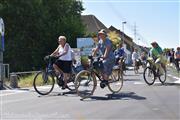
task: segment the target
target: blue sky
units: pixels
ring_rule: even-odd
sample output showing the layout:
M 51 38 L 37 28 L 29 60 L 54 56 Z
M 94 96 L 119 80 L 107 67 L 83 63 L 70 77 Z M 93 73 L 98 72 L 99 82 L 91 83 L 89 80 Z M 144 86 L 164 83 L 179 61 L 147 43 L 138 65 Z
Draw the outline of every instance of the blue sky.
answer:
M 122 29 L 122 22 L 124 21 L 128 22 L 124 25 L 124 30 L 126 34 L 127 34 L 134 39 L 135 38 L 134 31 L 135 27 L 136 29 L 136 38 L 135 42 L 142 45 L 149 46 L 152 41 L 157 41 L 162 48 L 175 48 L 180 45 L 180 38 L 179 34 L 180 32 L 180 26 L 179 22 L 180 18 L 180 0 L 82 0 L 85 11 L 83 11 L 83 14 L 92 14 L 96 16 L 101 22 L 105 24 L 106 27 L 110 27 L 112 25 L 118 29 Z

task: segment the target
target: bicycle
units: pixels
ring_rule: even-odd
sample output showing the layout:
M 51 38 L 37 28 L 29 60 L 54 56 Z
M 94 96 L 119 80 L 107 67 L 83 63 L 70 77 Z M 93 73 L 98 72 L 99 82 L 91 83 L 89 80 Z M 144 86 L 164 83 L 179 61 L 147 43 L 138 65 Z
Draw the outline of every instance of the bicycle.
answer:
M 156 79 L 159 78 L 159 81 L 163 84 L 164 84 L 166 80 L 166 75 L 167 77 L 166 72 L 166 67 L 164 66 L 162 66 L 163 70 L 162 74 L 160 76 L 159 72 L 160 72 L 158 68 L 157 70 L 154 62 L 152 58 L 148 58 L 150 59 L 147 59 L 147 66 L 144 70 L 143 76 L 145 81 L 148 85 L 153 85 Z
M 138 74 L 140 72 L 138 71 L 141 64 L 141 60 L 140 59 L 136 59 L 135 62 L 134 66 L 134 70 L 135 74 Z
M 79 96 L 84 99 L 90 97 L 94 92 L 97 86 L 97 77 L 100 81 L 104 80 L 102 78 L 101 72 L 100 74 L 100 69 L 102 69 L 103 65 L 100 60 L 100 57 L 96 58 L 94 58 L 91 56 L 88 57 L 90 61 L 89 68 L 87 70 L 83 70 L 77 74 L 76 78 L 75 79 L 75 88 L 78 95 Z M 123 85 L 123 78 L 121 78 L 121 71 L 119 67 L 115 67 L 117 68 L 113 68 L 112 74 L 110 75 L 107 86 L 108 86 L 108 89 L 113 93 L 118 93 L 121 89 Z M 102 85 L 101 83 L 100 86 Z
M 126 58 L 122 56 L 122 57 L 119 58 L 116 64 L 117 65 L 113 67 L 117 69 L 118 67 L 120 70 L 120 77 L 123 79 L 124 72 L 126 72 L 126 63 L 125 65 Z
M 54 62 L 56 58 L 52 57 L 48 55 L 49 56 L 46 56 L 44 60 L 47 62 L 45 70 L 42 70 L 35 75 L 33 83 L 33 86 L 36 92 L 41 95 L 48 95 L 53 89 L 55 84 L 55 80 L 59 87 L 62 87 L 64 85 L 63 76 L 62 72 L 60 75 L 56 75 L 52 65 L 53 65 Z M 72 67 L 72 73 L 71 71 L 70 76 L 67 83 L 67 87 L 65 87 L 71 91 L 75 90 L 74 82 L 75 78 L 75 75 L 78 73 L 75 73 L 75 69 L 76 68 Z

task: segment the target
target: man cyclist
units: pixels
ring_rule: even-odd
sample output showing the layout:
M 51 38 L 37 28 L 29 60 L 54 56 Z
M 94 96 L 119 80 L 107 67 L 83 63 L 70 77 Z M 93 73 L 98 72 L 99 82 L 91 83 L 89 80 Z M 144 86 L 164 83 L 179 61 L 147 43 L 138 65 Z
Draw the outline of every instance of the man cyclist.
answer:
M 180 71 L 179 65 L 180 57 L 180 47 L 177 47 L 176 51 L 174 55 L 175 60 L 175 64 L 177 71 Z
M 118 48 L 114 51 L 114 53 L 116 60 L 116 65 L 119 64 L 119 60 L 124 57 L 125 59 L 126 56 L 122 43 L 119 43 L 119 45 L 118 43 L 116 47 Z
M 159 75 L 162 75 L 163 73 L 163 68 L 161 68 L 166 66 L 164 65 L 163 64 L 163 57 L 162 59 L 163 53 L 162 48 L 159 46 L 157 42 L 152 42 L 151 44 L 153 48 L 150 50 L 150 57 L 152 57 L 153 58 L 155 62 L 156 70 L 160 69 L 159 70 Z
M 132 59 L 134 67 L 138 66 L 137 67 L 138 70 L 139 68 L 139 58 L 138 49 L 136 48 L 134 48 L 134 52 L 132 54 Z

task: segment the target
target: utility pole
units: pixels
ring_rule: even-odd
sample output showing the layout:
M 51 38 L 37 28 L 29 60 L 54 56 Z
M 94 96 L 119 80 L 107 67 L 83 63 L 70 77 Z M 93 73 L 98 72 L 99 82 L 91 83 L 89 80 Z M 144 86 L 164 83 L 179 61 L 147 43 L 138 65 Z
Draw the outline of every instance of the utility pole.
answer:
M 2 18 L 0 16 L 0 43 L 1 41 L 0 48 L 0 90 L 4 88 L 3 86 L 4 78 L 4 71 L 5 73 L 3 63 L 3 58 L 4 44 L 4 31 L 5 31 L 4 27 L 4 23 Z
M 134 41 L 136 44 L 136 33 L 137 35 L 136 30 L 136 24 L 135 22 L 134 29 Z
M 124 38 L 125 40 L 124 33 L 124 24 L 128 23 L 125 21 L 123 21 L 122 24 L 122 35 L 123 47 L 124 45 Z

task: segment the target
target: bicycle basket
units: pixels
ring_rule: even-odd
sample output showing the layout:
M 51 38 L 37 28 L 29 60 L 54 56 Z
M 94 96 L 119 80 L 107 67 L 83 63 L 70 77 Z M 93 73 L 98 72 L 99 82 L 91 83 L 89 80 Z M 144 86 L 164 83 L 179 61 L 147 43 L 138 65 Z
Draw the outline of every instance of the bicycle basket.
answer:
M 53 57 L 49 55 L 48 55 L 44 57 L 44 61 L 47 63 L 51 63 L 51 64 L 55 62 L 57 58 Z

